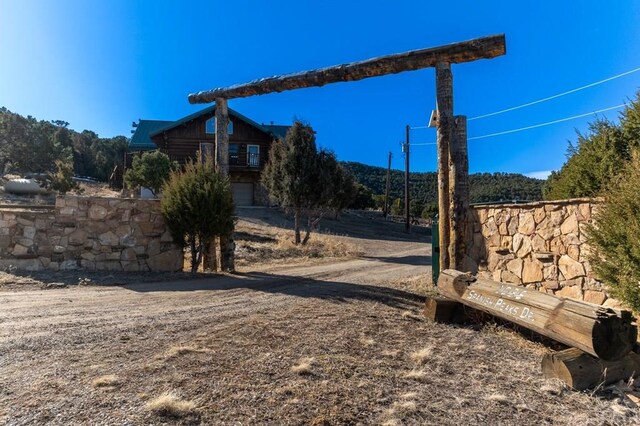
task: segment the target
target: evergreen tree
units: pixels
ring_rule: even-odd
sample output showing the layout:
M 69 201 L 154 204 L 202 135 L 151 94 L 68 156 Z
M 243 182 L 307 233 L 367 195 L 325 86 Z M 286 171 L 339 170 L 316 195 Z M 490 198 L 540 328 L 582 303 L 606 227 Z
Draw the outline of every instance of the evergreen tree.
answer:
M 151 190 L 156 198 L 159 194 L 161 189 L 169 177 L 172 171 L 177 169 L 177 164 L 171 161 L 167 155 L 159 151 L 144 152 L 141 156 L 134 157 L 132 163 L 132 167 L 128 169 L 124 177 L 125 183 L 129 189 L 140 187 L 145 187 Z
M 262 180 L 271 197 L 276 200 L 284 207 L 293 211 L 294 217 L 294 244 L 305 244 L 324 213 L 324 209 L 333 209 L 339 212 L 348 205 L 355 192 L 353 181 L 338 163 L 334 154 L 326 150 L 317 150 L 314 130 L 308 125 L 297 120 L 289 130 L 283 142 L 273 144 L 270 150 L 268 162 L 262 174 Z M 301 238 L 301 222 L 304 215 L 308 218 L 308 223 L 305 238 Z
M 617 125 L 605 119 L 599 119 L 589 125 L 589 130 L 587 134 L 578 134 L 577 144 L 569 146 L 567 153 L 567 161 L 558 172 L 553 172 L 545 184 L 544 193 L 545 199 L 561 199 L 583 197 L 592 197 L 600 195 L 611 181 L 631 158 L 631 152 L 640 147 L 640 106 L 637 96 L 635 101 L 631 101 L 625 108 L 620 117 L 620 123 Z
M 180 244 L 183 248 L 188 247 L 191 254 L 191 271 L 196 272 L 209 243 L 217 236 L 223 236 L 233 232 L 234 224 L 233 214 L 234 210 L 231 187 L 228 179 L 220 175 L 215 169 L 212 158 L 208 157 L 204 162 L 195 162 L 191 161 L 186 164 L 183 171 L 175 171 L 171 173 L 169 179 L 163 188 L 162 211 L 174 240 Z
M 589 260 L 598 277 L 607 285 L 611 294 L 619 298 L 635 311 L 640 312 L 640 196 L 637 191 L 640 186 L 640 152 L 636 152 L 632 159 L 611 182 L 605 194 L 605 204 L 595 212 L 594 224 L 588 228 L 587 241 L 591 248 L 589 255 Z

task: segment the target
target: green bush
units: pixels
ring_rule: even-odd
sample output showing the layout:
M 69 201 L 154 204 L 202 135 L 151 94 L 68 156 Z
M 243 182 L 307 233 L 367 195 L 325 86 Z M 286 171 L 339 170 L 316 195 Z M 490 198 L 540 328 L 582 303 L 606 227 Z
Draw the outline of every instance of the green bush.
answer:
M 640 194 L 638 190 L 640 186 L 640 157 L 636 151 L 629 163 L 623 168 L 621 173 L 613 181 L 605 195 L 605 204 L 595 213 L 593 225 L 587 228 L 587 241 L 591 248 L 589 260 L 599 279 L 603 281 L 609 288 L 611 294 L 624 302 L 636 312 L 640 312 Z
M 77 193 L 83 192 L 78 183 L 73 180 L 73 164 L 71 161 L 55 160 L 56 172 L 48 174 L 47 179 L 47 188 L 56 191 L 61 194 L 73 191 Z
M 227 235 L 233 231 L 234 225 L 234 209 L 231 186 L 228 179 L 222 176 L 215 170 L 213 161 L 210 157 L 204 162 L 188 162 L 182 171 L 173 171 L 163 188 L 162 211 L 174 240 L 180 244 L 183 248 L 188 247 L 191 253 L 191 271 L 196 272 L 209 243 L 214 237 Z
M 125 183 L 128 188 L 133 189 L 140 186 L 148 188 L 152 191 L 153 195 L 157 196 L 165 183 L 168 179 L 171 172 L 177 169 L 177 163 L 171 161 L 167 155 L 159 151 L 144 152 L 142 156 L 132 158 L 132 167 L 125 172 L 124 179 Z

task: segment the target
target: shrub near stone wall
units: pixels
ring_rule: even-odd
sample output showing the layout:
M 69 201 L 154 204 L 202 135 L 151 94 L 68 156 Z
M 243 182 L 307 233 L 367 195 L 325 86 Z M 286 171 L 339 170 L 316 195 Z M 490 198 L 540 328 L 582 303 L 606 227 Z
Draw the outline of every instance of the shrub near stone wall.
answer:
M 173 241 L 160 211 L 160 201 L 154 200 L 61 196 L 56 199 L 56 206 L 52 211 L 32 212 L 19 210 L 0 212 L 0 266 L 29 270 L 69 270 L 73 269 L 123 271 L 177 271 L 182 269 L 183 252 Z
M 490 279 L 497 281 L 518 284 L 556 295 L 594 303 L 615 306 L 618 302 L 612 299 L 608 300 L 602 283 L 597 280 L 586 257 L 588 247 L 585 243 L 584 225 L 591 222 L 593 210 L 598 202 L 589 198 L 561 201 L 533 203 L 517 205 L 513 204 L 472 207 L 469 241 L 468 269 Z

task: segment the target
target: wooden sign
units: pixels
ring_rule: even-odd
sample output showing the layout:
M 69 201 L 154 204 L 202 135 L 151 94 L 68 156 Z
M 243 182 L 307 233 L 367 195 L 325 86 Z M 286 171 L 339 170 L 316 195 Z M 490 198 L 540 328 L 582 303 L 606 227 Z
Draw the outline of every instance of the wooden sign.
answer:
M 510 321 L 572 347 L 578 348 L 587 353 L 605 360 L 614 360 L 622 358 L 630 352 L 636 340 L 637 332 L 633 317 L 630 312 L 617 310 L 574 300 L 563 298 L 518 286 L 482 279 L 451 269 L 442 272 L 439 277 L 438 288 L 441 294 L 464 304 Z

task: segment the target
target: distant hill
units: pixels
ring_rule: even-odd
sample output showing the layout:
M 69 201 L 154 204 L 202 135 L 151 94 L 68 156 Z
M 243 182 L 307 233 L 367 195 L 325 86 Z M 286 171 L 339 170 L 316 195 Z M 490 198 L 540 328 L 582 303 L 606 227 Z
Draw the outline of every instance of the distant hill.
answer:
M 542 200 L 542 187 L 544 180 L 530 178 L 520 174 L 506 173 L 477 173 L 470 175 L 470 202 L 475 203 L 523 200 L 533 201 Z M 342 162 L 343 166 L 353 174 L 357 181 L 371 189 L 374 194 L 384 194 L 386 179 L 386 169 L 355 162 Z M 437 202 L 437 174 L 433 172 L 425 172 L 423 173 L 410 173 L 411 198 L 427 203 Z M 391 199 L 404 197 L 404 172 L 399 170 L 391 170 L 390 189 Z

